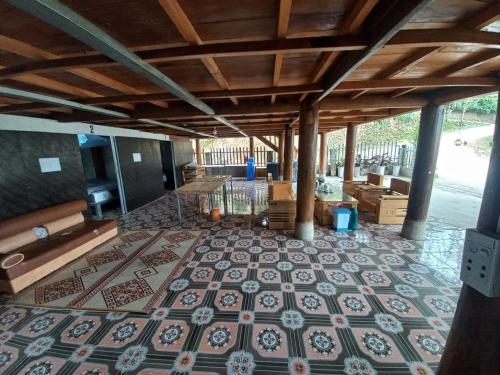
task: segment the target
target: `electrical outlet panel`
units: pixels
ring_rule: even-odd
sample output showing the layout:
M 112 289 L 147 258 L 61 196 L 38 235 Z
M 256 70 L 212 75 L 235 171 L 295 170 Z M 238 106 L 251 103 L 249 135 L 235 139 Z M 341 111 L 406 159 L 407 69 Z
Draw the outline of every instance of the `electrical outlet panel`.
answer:
M 466 284 L 488 297 L 500 297 L 500 234 L 492 232 L 479 232 L 474 229 L 467 229 L 465 239 L 460 278 Z

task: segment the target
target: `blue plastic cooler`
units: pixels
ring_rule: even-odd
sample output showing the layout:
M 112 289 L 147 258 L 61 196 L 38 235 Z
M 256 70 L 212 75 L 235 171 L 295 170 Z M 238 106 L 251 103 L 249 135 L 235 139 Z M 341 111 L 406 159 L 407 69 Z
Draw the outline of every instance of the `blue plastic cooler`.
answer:
M 254 180 L 256 176 L 256 168 L 254 160 L 254 157 L 248 157 L 247 164 L 247 180 L 250 181 Z
M 336 231 L 340 232 L 349 230 L 348 229 L 351 212 L 349 209 L 345 208 L 338 208 L 334 207 L 336 208 L 332 208 L 333 222 L 333 227 Z

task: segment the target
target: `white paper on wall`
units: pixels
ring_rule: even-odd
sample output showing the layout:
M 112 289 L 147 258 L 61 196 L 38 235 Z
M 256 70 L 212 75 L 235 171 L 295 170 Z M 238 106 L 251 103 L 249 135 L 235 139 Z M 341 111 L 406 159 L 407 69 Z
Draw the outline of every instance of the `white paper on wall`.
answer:
M 141 153 L 133 153 L 133 161 L 136 162 L 141 162 L 142 160 L 142 158 Z
M 54 158 L 39 158 L 39 162 L 41 171 L 43 173 L 53 172 L 57 172 L 62 170 L 60 163 L 60 159 L 56 157 Z

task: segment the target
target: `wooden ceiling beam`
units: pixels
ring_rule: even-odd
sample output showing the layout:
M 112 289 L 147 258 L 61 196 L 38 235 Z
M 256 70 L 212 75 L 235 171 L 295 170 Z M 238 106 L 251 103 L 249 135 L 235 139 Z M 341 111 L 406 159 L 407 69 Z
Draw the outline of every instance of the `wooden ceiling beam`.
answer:
M 279 152 L 278 147 L 263 136 L 257 136 L 258 139 L 268 147 L 272 149 L 273 151 L 278 152 Z M 283 126 L 282 128 L 284 129 Z
M 423 78 L 390 79 L 376 79 L 361 81 L 345 81 L 338 85 L 334 92 L 337 92 L 355 90 L 367 90 L 409 88 L 420 88 L 425 87 L 430 88 L 452 86 L 496 86 L 496 77 L 425 77 Z
M 324 80 L 325 92 L 314 99 L 314 105 L 325 98 L 343 81 L 355 70 L 389 42 L 402 28 L 412 17 L 429 4 L 432 0 L 396 1 L 392 1 L 392 6 L 380 3 L 375 9 L 383 12 L 384 16 L 375 22 L 371 22 L 362 30 L 369 38 L 368 46 L 364 50 L 358 51 L 345 52 L 330 68 Z
M 429 102 L 425 97 L 414 95 L 406 95 L 400 98 L 392 99 L 387 95 L 366 95 L 352 101 L 348 96 L 333 96 L 326 99 L 320 104 L 320 111 L 338 111 L 378 109 L 397 108 L 420 108 Z M 213 105 L 213 109 L 219 114 L 224 116 L 243 115 L 253 116 L 258 115 L 288 114 L 292 115 L 298 113 L 300 106 L 298 100 L 292 101 L 281 101 L 274 104 L 258 102 L 243 102 L 236 106 L 220 104 Z M 133 118 L 166 119 L 172 122 L 176 122 L 180 119 L 187 118 L 206 118 L 207 115 L 193 107 L 183 103 L 176 105 L 172 105 L 165 109 L 151 106 L 147 107 L 142 107 L 138 106 L 130 114 Z M 71 114 L 63 114 L 56 116 L 57 120 L 63 122 L 83 121 L 84 122 L 95 122 L 106 121 L 107 118 L 95 114 L 75 112 Z
M 150 63 L 154 63 L 200 59 L 204 57 L 233 57 L 267 55 L 273 55 L 279 52 L 288 53 L 299 53 L 346 50 L 358 50 L 366 47 L 366 43 L 356 36 L 350 35 L 346 35 L 333 38 L 327 37 L 291 39 L 245 42 L 234 42 L 207 44 L 164 48 L 148 49 L 137 51 L 136 55 Z M 118 63 L 101 54 L 88 54 L 61 58 L 24 64 L 12 67 L 7 71 L 0 72 L 0 78 L 7 78 L 24 72 L 44 72 L 76 67 L 93 67 L 118 65 Z
M 392 78 L 406 71 L 427 57 L 438 51 L 441 47 L 430 47 L 419 49 L 417 52 L 413 53 L 399 61 L 394 64 L 376 76 L 376 78 L 381 79 L 387 79 Z
M 426 48 L 422 48 L 397 62 L 388 68 L 384 70 L 375 76 L 375 79 L 389 79 L 394 77 L 401 73 L 406 71 L 430 55 L 438 51 L 441 47 L 430 47 Z M 363 90 L 351 95 L 351 98 L 354 99 L 370 91 L 368 90 Z
M 451 65 L 437 71 L 432 74 L 433 77 L 438 76 L 445 77 L 456 73 L 469 68 L 477 66 L 497 57 L 500 56 L 500 50 L 492 49 L 493 50 L 488 50 L 477 53 L 472 56 L 469 56 L 462 59 Z
M 342 24 L 341 33 L 354 33 L 358 31 L 364 21 L 378 2 L 378 0 L 357 0 L 345 19 Z M 337 51 L 323 53 L 319 62 L 315 67 L 311 76 L 311 82 L 314 83 L 318 82 L 333 63 L 340 53 Z M 303 94 L 300 99 L 301 102 L 308 94 Z
M 292 4 L 292 0 L 280 0 L 279 16 L 278 21 L 277 35 L 277 39 L 285 39 L 288 31 L 288 27 L 291 13 Z M 281 74 L 281 70 L 284 58 L 283 53 L 279 52 L 275 56 L 274 68 L 273 77 L 273 86 L 278 86 Z M 271 103 L 274 103 L 276 99 L 276 95 L 271 95 Z
M 179 4 L 177 0 L 159 0 L 159 3 L 175 25 L 179 32 L 188 43 L 196 45 L 202 45 L 204 44 L 202 40 L 187 16 Z M 201 60 L 220 88 L 226 90 L 230 89 L 230 85 L 213 57 L 202 57 Z M 238 103 L 237 97 L 230 97 L 230 99 L 236 106 Z
M 18 40 L 2 35 L 0 35 L 0 49 L 21 56 L 26 57 L 30 59 L 42 61 L 56 59 L 61 57 L 50 52 Z M 134 88 L 108 76 L 87 68 L 70 68 L 65 70 L 72 74 L 109 88 L 111 88 L 118 92 L 129 94 L 144 94 L 145 92 Z M 156 102 L 152 103 L 162 107 L 167 107 L 166 103 L 160 102 Z M 134 107 L 126 104 L 124 107 L 131 110 Z M 91 97 L 101 97 L 102 95 L 96 93 Z M 91 92 L 89 89 L 87 92 Z
M 500 33 L 492 32 L 471 30 L 459 28 L 453 29 L 426 29 L 402 30 L 395 35 L 392 39 L 387 42 L 387 46 L 396 48 L 405 47 L 417 48 L 434 47 L 441 47 L 457 45 L 474 45 L 486 48 L 500 48 Z
M 218 114 L 223 116 L 240 115 L 270 114 L 283 113 L 297 113 L 299 109 L 298 101 L 290 101 L 288 102 L 278 102 L 274 104 L 266 103 L 241 103 L 237 106 L 219 105 L 215 105 L 212 107 Z M 180 104 L 175 106 L 173 104 L 166 109 L 154 107 L 142 108 L 137 107 L 133 113 L 132 117 L 137 118 L 162 119 L 168 118 L 171 121 L 175 121 L 180 118 L 184 118 L 188 117 L 195 118 L 205 118 L 206 114 L 191 106 L 184 104 Z M 87 122 L 95 122 L 106 121 L 105 117 L 92 114 L 76 112 L 70 115 L 63 114 L 56 117 L 57 121 L 66 122 L 80 121 Z
M 491 4 L 485 7 L 474 15 L 472 17 L 468 16 L 461 21 L 458 26 L 475 30 L 480 30 L 494 22 L 500 19 L 500 6 L 497 1 L 493 1 Z
M 240 98 L 245 97 L 262 97 L 275 94 L 284 95 L 300 94 L 306 92 L 321 92 L 322 89 L 320 85 L 317 84 L 313 85 L 286 86 L 254 89 L 245 89 L 223 90 L 192 92 L 198 99 L 216 99 L 234 97 Z M 76 98 L 72 99 L 83 104 L 93 104 L 91 105 L 122 103 L 137 103 L 154 101 L 177 102 L 181 101 L 177 97 L 169 93 L 157 93 L 153 94 L 127 95 L 120 95 L 104 97 L 86 98 L 84 97 Z M 0 108 L 0 113 L 13 113 L 18 111 L 36 109 L 52 109 L 52 107 L 42 103 L 22 104 L 12 105 L 5 108 Z
M 348 13 L 346 17 L 342 22 L 341 31 L 343 33 L 355 33 L 359 31 L 363 23 L 373 9 L 377 4 L 379 0 L 357 0 L 354 5 Z
M 495 92 L 498 92 L 500 85 L 495 86 L 497 87 L 481 87 L 461 89 L 447 89 L 441 90 L 433 95 L 433 102 L 438 105 L 446 104 L 454 101 Z
M 497 50 L 491 50 L 482 52 L 471 57 L 467 57 L 459 61 L 432 74 L 431 77 L 445 77 L 453 74 L 457 72 L 480 64 L 498 56 Z M 495 21 L 499 15 L 499 4 L 492 4 L 481 10 L 471 17 L 468 16 L 463 22 L 458 24 L 462 28 L 469 29 L 478 31 L 489 24 Z M 411 63 L 403 69 L 405 71 L 419 62 L 425 57 L 439 50 L 441 47 L 428 47 L 426 48 L 422 48 L 411 56 L 408 60 Z M 415 90 L 413 89 L 400 89 L 395 91 L 391 94 L 391 98 L 395 98 L 409 93 Z M 413 57 L 416 61 L 411 61 Z M 401 71 L 396 74 L 402 73 Z
M 333 96 L 325 99 L 320 103 L 320 110 L 351 110 L 374 109 L 401 108 L 420 108 L 428 103 L 428 99 L 417 95 L 400 97 L 401 98 L 392 99 L 387 95 L 365 95 L 361 97 L 353 100 L 348 97 Z
M 208 57 L 225 57 L 271 55 L 278 53 L 312 53 L 334 51 L 353 51 L 366 49 L 367 43 L 359 36 L 347 34 L 334 37 L 323 37 L 275 40 L 267 41 L 239 42 L 220 43 L 153 49 L 137 51 L 137 56 L 150 63 L 159 63 L 165 61 L 178 61 Z M 500 48 L 500 38 L 499 33 L 451 29 L 446 30 L 438 29 L 431 29 L 425 30 L 420 29 L 416 30 L 403 30 L 387 43 L 387 47 L 436 47 L 457 44 L 472 45 L 495 48 Z M 13 66 L 0 70 L 0 79 L 4 79 L 25 73 L 36 73 L 54 71 L 77 67 L 93 67 L 118 65 L 116 62 L 101 54 L 90 54 L 52 59 Z

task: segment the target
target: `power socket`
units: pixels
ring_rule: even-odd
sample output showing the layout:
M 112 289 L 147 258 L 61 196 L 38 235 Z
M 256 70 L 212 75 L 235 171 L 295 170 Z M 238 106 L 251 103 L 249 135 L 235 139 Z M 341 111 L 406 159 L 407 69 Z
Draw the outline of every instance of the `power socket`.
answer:
M 463 282 L 488 297 L 500 297 L 500 234 L 486 231 L 479 232 L 474 229 L 467 229 L 466 232 L 460 277 Z

